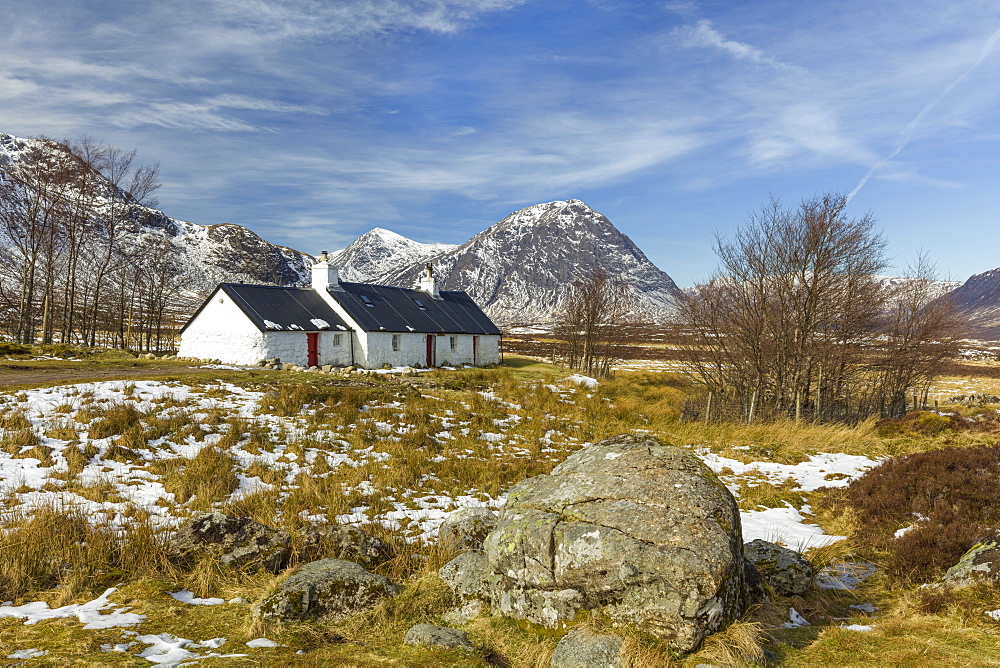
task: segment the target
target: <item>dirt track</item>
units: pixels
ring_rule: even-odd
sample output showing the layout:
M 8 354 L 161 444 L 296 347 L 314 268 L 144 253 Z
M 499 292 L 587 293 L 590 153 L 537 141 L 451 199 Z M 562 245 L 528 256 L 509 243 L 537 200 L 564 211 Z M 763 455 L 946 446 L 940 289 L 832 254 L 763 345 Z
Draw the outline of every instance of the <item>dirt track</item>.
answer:
M 124 379 L 159 378 L 166 376 L 185 376 L 217 373 L 217 370 L 186 366 L 177 363 L 137 362 L 122 362 L 118 363 L 94 362 L 47 361 L 43 362 L 7 360 L 0 363 L 0 391 L 17 388 L 26 388 L 69 383 Z

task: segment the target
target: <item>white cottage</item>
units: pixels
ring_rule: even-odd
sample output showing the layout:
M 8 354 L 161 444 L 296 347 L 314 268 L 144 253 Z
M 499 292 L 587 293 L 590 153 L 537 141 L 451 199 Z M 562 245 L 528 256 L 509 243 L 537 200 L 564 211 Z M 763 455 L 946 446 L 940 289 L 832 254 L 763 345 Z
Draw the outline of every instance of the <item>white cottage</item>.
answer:
M 297 288 L 221 283 L 182 329 L 178 356 L 214 359 L 237 364 L 252 364 L 262 359 L 278 357 L 284 362 L 310 366 L 332 365 L 377 368 L 387 365 L 400 366 L 488 365 L 499 362 L 500 331 L 464 291 L 439 291 L 429 264 L 415 289 L 341 282 L 337 267 L 328 263 L 325 251 L 312 270 L 312 287 Z

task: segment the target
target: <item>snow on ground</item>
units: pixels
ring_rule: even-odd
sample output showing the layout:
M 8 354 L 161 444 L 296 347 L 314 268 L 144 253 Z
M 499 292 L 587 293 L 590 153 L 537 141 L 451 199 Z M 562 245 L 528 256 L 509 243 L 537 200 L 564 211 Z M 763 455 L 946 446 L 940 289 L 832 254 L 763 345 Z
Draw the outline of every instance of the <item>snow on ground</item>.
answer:
M 727 469 L 738 476 L 753 472 L 761 474 L 774 483 L 781 483 L 790 478 L 794 479 L 801 490 L 805 492 L 812 491 L 821 487 L 842 487 L 871 468 L 878 465 L 880 461 L 864 456 L 835 453 L 820 453 L 809 455 L 807 461 L 791 465 L 760 461 L 747 463 L 715 454 L 706 449 L 698 449 L 697 454 L 717 474 Z
M 109 603 L 108 597 L 117 590 L 113 587 L 108 589 L 98 598 L 83 604 L 72 604 L 53 609 L 45 602 L 33 602 L 15 606 L 9 603 L 0 606 L 0 619 L 7 618 L 25 619 L 24 625 L 32 625 L 44 620 L 55 619 L 76 618 L 84 625 L 83 629 L 103 629 L 134 626 L 142 623 L 146 616 L 128 612 L 128 608 Z
M 0 452 L 0 490 L 15 502 L 0 510 L 0 520 L 41 507 L 77 508 L 96 522 L 118 527 L 128 524 L 137 507 L 147 513 L 152 526 L 167 529 L 175 527 L 190 514 L 164 487 L 161 477 L 151 473 L 148 466 L 158 460 L 193 457 L 204 447 L 218 444 L 224 434 L 223 425 L 214 433 L 182 437 L 168 435 L 151 441 L 139 452 L 142 460 L 121 462 L 106 456 L 116 437 L 89 439 L 88 424 L 75 422 L 75 414 L 82 409 L 94 411 L 130 401 L 139 412 L 166 418 L 185 410 L 195 422 L 214 412 L 251 420 L 270 429 L 278 440 L 271 451 L 251 451 L 243 441 L 226 449 L 241 469 L 238 487 L 227 500 L 234 501 L 275 486 L 245 472 L 255 464 L 283 473 L 282 489 L 292 489 L 298 476 L 322 462 L 324 470 L 390 460 L 389 455 L 378 450 L 377 445 L 362 448 L 352 444 L 349 433 L 357 424 L 341 432 L 324 428 L 309 435 L 323 440 L 324 449 L 304 448 L 304 458 L 289 451 L 288 442 L 309 433 L 303 416 L 283 417 L 258 413 L 262 394 L 225 383 L 196 388 L 175 382 L 145 381 L 112 381 L 61 386 L 0 395 L 0 409 L 21 410 L 32 425 L 42 447 L 51 449 L 51 463 L 23 455 L 16 457 Z M 380 498 L 377 512 L 374 503 L 363 503 L 334 518 L 339 522 L 358 524 L 374 521 L 396 531 L 405 527 L 408 540 L 432 540 L 441 521 L 456 508 L 480 505 L 496 509 L 503 505 L 504 496 L 493 497 L 471 490 L 466 494 L 428 494 L 418 489 L 406 489 L 389 498 Z M 879 462 L 868 457 L 821 452 L 794 466 L 761 461 L 746 463 L 701 449 L 694 450 L 738 494 L 740 476 L 752 474 L 779 484 L 791 478 L 804 493 L 822 486 L 842 486 Z M 823 545 L 841 538 L 827 535 L 807 518 L 808 507 L 798 510 L 789 506 L 741 512 L 745 541 L 761 538 L 801 549 Z M 443 443 L 462 436 L 476 438 L 510 455 L 531 456 L 507 430 L 521 420 L 520 407 L 486 391 L 479 395 L 509 414 L 507 418 L 492 420 L 493 428 L 470 433 L 467 421 L 458 425 L 448 410 L 432 417 L 443 427 L 433 438 Z M 77 477 L 81 485 L 108 485 L 115 493 L 105 498 L 67 487 L 64 474 L 70 467 L 64 453 L 70 442 L 51 430 L 56 425 L 80 431 L 81 442 L 98 450 Z M 383 437 L 391 440 L 407 433 L 412 427 L 397 419 L 364 417 L 376 407 L 366 406 L 359 411 L 358 425 L 367 420 Z M 595 389 L 596 379 L 574 374 L 565 379 L 573 389 L 552 387 L 565 403 L 572 403 L 574 393 Z M 577 448 L 583 444 L 557 430 L 549 430 L 541 440 L 548 445 Z M 318 523 L 330 520 L 322 514 L 303 515 L 307 521 Z M 565 456 L 566 450 L 549 446 L 546 451 Z M 447 457 L 429 457 L 429 464 L 445 462 Z M 369 497 L 374 491 L 359 486 L 356 490 Z M 382 407 L 405 409 L 404 405 L 389 403 Z
M 740 511 L 744 543 L 759 539 L 787 546 L 799 552 L 812 548 L 822 547 L 844 539 L 844 536 L 828 535 L 818 526 L 810 523 L 803 515 L 803 511 L 808 514 L 808 505 L 804 506 L 802 512 L 789 505 L 783 508 L 769 508 L 762 510 Z

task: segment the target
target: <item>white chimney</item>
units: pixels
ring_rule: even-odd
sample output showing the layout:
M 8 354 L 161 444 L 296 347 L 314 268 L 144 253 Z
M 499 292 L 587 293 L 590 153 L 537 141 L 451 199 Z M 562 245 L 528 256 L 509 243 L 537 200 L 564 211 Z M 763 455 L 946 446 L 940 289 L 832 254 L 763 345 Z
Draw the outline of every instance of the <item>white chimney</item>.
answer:
M 339 279 L 339 268 L 329 263 L 329 259 L 327 251 L 323 251 L 318 262 L 313 264 L 311 270 L 311 286 L 316 290 L 323 293 L 329 289 L 340 290 Z
M 425 267 L 424 271 L 420 277 L 417 284 L 417 289 L 427 293 L 429 295 L 434 299 L 441 299 L 433 272 L 433 267 L 429 262 Z

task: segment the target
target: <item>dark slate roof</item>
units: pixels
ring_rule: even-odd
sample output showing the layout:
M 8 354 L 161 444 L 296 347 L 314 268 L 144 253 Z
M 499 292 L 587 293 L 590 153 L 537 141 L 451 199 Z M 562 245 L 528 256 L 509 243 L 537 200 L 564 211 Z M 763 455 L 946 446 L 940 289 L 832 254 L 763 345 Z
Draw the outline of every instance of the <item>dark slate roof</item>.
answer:
M 499 335 L 500 331 L 467 294 L 459 291 L 441 291 L 439 301 L 422 291 L 397 287 L 340 282 L 340 290 L 331 290 L 330 294 L 365 331 L 486 334 Z
M 313 288 L 287 287 L 222 283 L 190 319 L 188 325 L 216 295 L 220 291 L 224 292 L 247 316 L 259 330 L 305 331 L 312 332 L 327 330 L 336 331 L 349 331 L 349 327 Z

